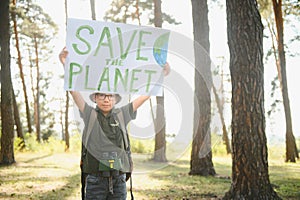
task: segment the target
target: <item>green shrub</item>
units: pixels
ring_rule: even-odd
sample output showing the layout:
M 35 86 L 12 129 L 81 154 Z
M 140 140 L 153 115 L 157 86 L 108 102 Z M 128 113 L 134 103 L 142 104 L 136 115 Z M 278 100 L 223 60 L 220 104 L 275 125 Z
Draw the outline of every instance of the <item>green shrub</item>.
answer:
M 38 152 L 51 153 L 55 153 L 64 152 L 64 148 L 65 144 L 64 142 L 53 137 L 49 137 L 48 141 L 44 141 L 38 142 L 36 139 L 36 135 L 34 134 L 26 133 L 24 137 L 25 143 L 25 148 L 22 148 L 22 146 L 20 144 L 22 140 L 19 138 L 15 138 L 14 143 L 14 148 L 16 152 L 22 151 L 23 152 Z
M 70 137 L 70 151 L 73 152 L 79 153 L 81 152 L 82 144 L 82 135 L 79 133 L 78 133 L 74 134 L 74 135 Z
M 227 155 L 226 146 L 224 143 L 223 138 L 222 140 L 222 135 L 214 134 L 214 132 L 211 136 L 211 140 L 212 150 L 213 156 L 223 156 Z
M 131 144 L 131 151 L 134 153 L 143 153 L 147 154 L 149 153 L 153 153 L 154 145 L 154 141 L 152 140 L 140 140 L 131 138 L 130 140 Z

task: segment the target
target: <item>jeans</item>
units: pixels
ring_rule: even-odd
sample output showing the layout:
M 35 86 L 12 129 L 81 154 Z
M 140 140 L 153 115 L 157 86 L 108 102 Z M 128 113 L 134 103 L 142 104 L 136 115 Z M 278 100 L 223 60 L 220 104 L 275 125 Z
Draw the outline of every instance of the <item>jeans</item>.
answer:
M 126 182 L 125 177 L 126 179 L 126 174 L 118 175 L 120 176 L 113 177 L 112 182 L 113 180 L 113 194 L 110 193 L 109 188 L 109 178 L 93 175 L 89 174 L 86 179 L 86 200 L 126 200 L 127 192 L 126 186 Z

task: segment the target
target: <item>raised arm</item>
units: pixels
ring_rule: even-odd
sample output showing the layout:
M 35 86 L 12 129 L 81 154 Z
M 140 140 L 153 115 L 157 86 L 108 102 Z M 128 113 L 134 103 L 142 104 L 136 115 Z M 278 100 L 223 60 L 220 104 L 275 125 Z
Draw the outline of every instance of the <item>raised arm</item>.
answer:
M 134 112 L 137 111 L 138 108 L 146 101 L 151 97 L 149 96 L 139 96 L 139 97 L 134 100 L 133 99 L 132 105 L 133 103 L 133 110 Z M 164 76 L 167 76 L 170 72 L 170 66 L 168 62 L 167 62 L 164 67 Z
M 70 95 L 71 94 L 74 101 L 77 106 L 82 113 L 84 110 L 85 102 L 82 96 L 79 92 L 75 91 L 70 91 Z M 60 52 L 59 57 L 60 61 L 63 65 L 64 66 L 66 58 L 67 58 L 68 52 L 66 48 L 62 48 L 64 49 Z
M 139 96 L 139 97 L 134 100 L 133 100 L 132 104 L 133 106 L 133 110 L 134 112 L 137 111 L 137 110 L 144 102 L 150 98 L 150 96 Z

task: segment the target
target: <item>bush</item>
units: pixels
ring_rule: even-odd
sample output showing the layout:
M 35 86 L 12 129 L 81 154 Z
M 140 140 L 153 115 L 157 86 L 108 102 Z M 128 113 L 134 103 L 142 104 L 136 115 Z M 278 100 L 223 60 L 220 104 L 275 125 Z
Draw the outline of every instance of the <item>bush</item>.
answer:
M 22 141 L 20 138 L 15 138 L 14 142 L 14 146 L 15 152 L 21 152 L 19 151 L 26 152 L 34 152 L 53 153 L 57 153 L 64 152 L 65 144 L 65 142 L 57 139 L 53 137 L 49 137 L 48 141 L 45 142 L 45 141 L 38 142 L 36 139 L 36 135 L 34 134 L 26 133 L 24 137 L 25 143 L 25 148 L 22 148 L 22 145 L 20 145 Z
M 78 133 L 74 134 L 74 135 L 70 137 L 70 151 L 72 152 L 81 153 L 82 143 L 82 135 L 79 133 Z
M 132 153 L 143 153 L 147 154 L 149 153 L 153 153 L 154 145 L 154 141 L 146 140 L 140 140 L 131 138 L 130 140 L 131 144 L 131 149 Z
M 213 133 L 211 136 L 211 140 L 212 150 L 213 156 L 225 156 L 227 155 L 226 146 L 224 143 L 224 142 L 221 135 L 215 134 Z

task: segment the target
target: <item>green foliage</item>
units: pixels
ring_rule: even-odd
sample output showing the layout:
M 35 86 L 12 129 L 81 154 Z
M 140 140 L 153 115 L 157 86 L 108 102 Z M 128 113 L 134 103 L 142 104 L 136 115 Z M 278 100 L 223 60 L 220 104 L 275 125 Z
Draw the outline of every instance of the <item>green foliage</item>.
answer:
M 150 154 L 152 154 L 154 150 L 154 140 L 143 140 L 131 138 L 130 140 L 131 142 L 131 149 L 133 153 Z M 226 156 L 227 154 L 226 147 L 222 139 L 222 136 L 213 133 L 211 137 L 212 150 L 213 156 Z M 174 135 L 171 135 L 171 137 L 174 137 Z M 190 151 L 191 150 L 187 151 L 190 152 Z
M 137 20 L 140 22 L 141 19 L 146 19 L 148 20 L 147 24 L 154 24 L 154 5 L 153 1 L 143 0 L 135 1 L 137 0 L 125 0 L 121 1 L 115 0 L 111 3 L 110 9 L 106 11 L 104 19 L 109 20 L 115 22 L 127 23 L 129 19 L 130 20 L 133 21 Z M 162 13 L 162 18 L 163 22 L 168 22 L 169 24 L 173 24 L 177 25 L 182 23 L 175 21 L 177 20 L 170 15 L 166 13 Z
M 131 144 L 131 149 L 132 153 L 142 153 L 144 154 L 153 153 L 154 147 L 154 142 L 153 140 L 149 141 L 151 140 L 140 140 L 131 138 L 130 140 Z
M 70 137 L 70 152 L 75 152 L 79 153 L 81 152 L 82 142 L 82 135 L 79 133 L 77 133 L 75 134 Z
M 213 156 L 225 156 L 227 155 L 226 146 L 222 139 L 222 136 L 214 133 L 212 133 L 211 136 L 211 143 Z
M 53 153 L 59 153 L 64 152 L 64 145 L 65 145 L 63 141 L 56 139 L 53 137 L 49 137 L 48 141 L 47 142 L 43 142 L 43 140 L 41 143 L 37 142 L 35 134 L 26 133 L 24 137 L 25 137 L 25 145 L 26 145 L 24 149 L 21 149 L 19 143 L 20 145 L 21 139 L 19 138 L 15 138 L 14 143 L 15 152 L 21 152 L 19 151 L 26 152 L 34 152 Z
M 299 19 L 300 17 L 300 1 L 298 0 L 285 0 L 284 3 L 284 11 L 285 15 L 294 15 L 298 17 Z
M 63 141 L 55 137 L 51 136 L 49 137 L 47 141 L 43 141 L 40 143 L 36 141 L 36 135 L 34 134 L 26 133 L 25 136 L 25 148 L 22 148 L 22 142 L 21 138 L 16 137 L 14 141 L 14 148 L 16 153 L 25 152 L 29 152 L 36 153 L 41 152 L 50 154 L 55 153 L 61 153 L 65 151 L 65 141 Z M 70 152 L 79 153 L 81 152 L 81 134 L 78 133 L 73 135 L 70 138 Z

